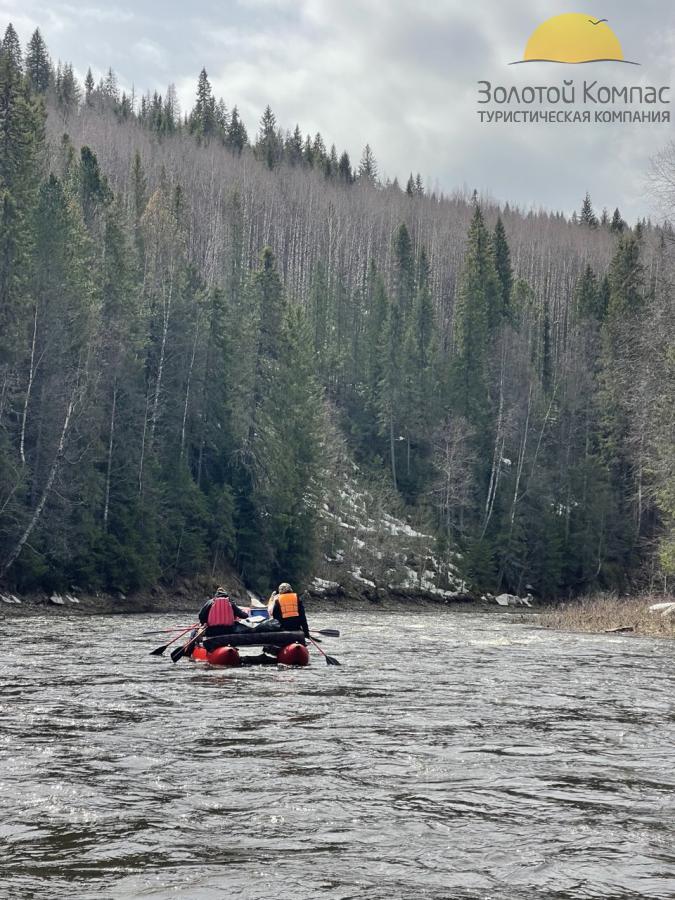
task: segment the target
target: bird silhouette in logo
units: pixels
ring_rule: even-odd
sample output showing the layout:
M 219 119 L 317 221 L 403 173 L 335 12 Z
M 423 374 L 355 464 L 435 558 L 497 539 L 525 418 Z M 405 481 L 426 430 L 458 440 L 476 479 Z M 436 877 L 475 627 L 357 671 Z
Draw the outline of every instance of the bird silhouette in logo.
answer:
M 634 65 L 639 64 L 625 59 L 621 44 L 607 18 L 598 18 L 586 13 L 564 13 L 552 17 L 543 22 L 533 31 L 528 40 L 522 60 L 517 60 L 515 64 L 528 63 L 586 64 L 591 63 L 620 63 Z

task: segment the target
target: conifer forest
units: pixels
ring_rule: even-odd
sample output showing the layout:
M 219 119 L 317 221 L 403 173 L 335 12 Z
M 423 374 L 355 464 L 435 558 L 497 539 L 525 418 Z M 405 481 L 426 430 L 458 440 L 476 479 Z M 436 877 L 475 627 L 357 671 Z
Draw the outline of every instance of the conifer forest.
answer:
M 477 591 L 532 591 L 546 600 L 599 590 L 667 589 L 675 575 L 675 236 L 667 221 L 625 222 L 620 209 L 598 210 L 581 182 L 576 214 L 521 210 L 472 193 L 440 194 L 414 174 L 400 183 L 378 174 L 377 149 L 366 146 L 360 160 L 264 110 L 258 124 L 242 122 L 234 98 L 216 99 L 205 70 L 196 78 L 194 107 L 181 111 L 172 86 L 163 95 L 128 96 L 113 73 L 79 82 L 70 64 L 55 64 L 39 31 L 25 45 L 9 24 L 0 47 L 0 582 L 17 591 L 57 589 L 74 584 L 85 590 L 130 591 L 229 568 L 261 592 L 280 579 L 304 585 L 317 569 L 319 512 L 339 488 L 332 459 L 337 434 L 364 478 L 390 492 L 402 517 L 434 534 L 439 555 L 454 553 L 467 584 Z M 662 200 L 675 180 L 675 153 L 666 150 L 654 163 L 650 184 Z

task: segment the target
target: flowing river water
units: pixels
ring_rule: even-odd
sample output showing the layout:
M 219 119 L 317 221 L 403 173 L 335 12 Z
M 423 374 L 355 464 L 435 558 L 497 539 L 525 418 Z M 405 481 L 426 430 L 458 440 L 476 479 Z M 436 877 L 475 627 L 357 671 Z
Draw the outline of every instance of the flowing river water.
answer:
M 461 612 L 327 615 L 313 616 L 313 627 L 340 627 L 341 639 L 324 638 L 323 647 L 343 664 L 329 667 L 316 653 L 307 669 L 254 668 L 222 670 L 147 655 L 163 639 L 138 637 L 141 630 L 181 621 L 162 617 L 29 618 L 3 621 L 0 666 L 0 898 L 237 898 L 273 900 L 439 898 L 489 900 L 675 898 L 675 656 L 673 643 L 639 638 L 558 634 L 514 622 L 510 616 Z

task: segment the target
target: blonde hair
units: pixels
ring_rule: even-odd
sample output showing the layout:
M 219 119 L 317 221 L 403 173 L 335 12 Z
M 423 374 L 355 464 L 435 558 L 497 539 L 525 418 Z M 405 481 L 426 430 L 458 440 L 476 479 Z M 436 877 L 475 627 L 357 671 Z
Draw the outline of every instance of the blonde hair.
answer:
M 291 584 L 284 582 L 279 585 L 278 592 L 279 594 L 290 593 L 292 592 Z

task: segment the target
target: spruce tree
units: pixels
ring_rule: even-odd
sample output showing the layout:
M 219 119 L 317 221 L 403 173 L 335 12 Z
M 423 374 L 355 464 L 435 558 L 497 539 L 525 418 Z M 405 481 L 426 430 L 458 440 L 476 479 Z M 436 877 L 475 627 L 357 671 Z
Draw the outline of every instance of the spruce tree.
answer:
M 85 85 L 85 102 L 87 106 L 91 106 L 93 103 L 93 97 L 95 89 L 95 81 L 90 67 L 86 73 L 84 85 Z
M 640 244 L 633 235 L 625 234 L 620 237 L 609 271 L 609 294 L 606 317 L 602 333 L 602 349 L 597 400 L 599 425 L 599 458 L 608 475 L 611 500 L 607 526 L 606 549 L 606 577 L 610 582 L 631 567 L 635 561 L 637 533 L 634 509 L 635 485 L 629 438 L 630 428 L 629 387 L 633 374 L 632 369 L 635 356 L 640 317 L 644 309 L 645 295 L 644 270 L 640 256 Z
M 98 215 L 113 197 L 106 177 L 101 173 L 97 157 L 89 147 L 83 145 L 81 152 L 79 175 L 80 196 L 85 224 L 92 230 L 95 226 Z
M 263 361 L 277 360 L 280 355 L 281 333 L 281 326 L 285 304 L 282 284 L 273 252 L 270 247 L 265 247 L 261 254 L 259 267 L 254 276 L 253 285 L 256 297 L 260 320 L 258 351 L 259 358 Z
M 316 517 L 320 499 L 316 493 L 315 482 L 321 460 L 321 435 L 323 420 L 320 389 L 315 379 L 310 329 L 302 311 L 297 307 L 285 307 L 281 336 L 284 358 L 273 386 L 271 418 L 281 452 L 277 458 L 269 461 L 271 478 L 268 505 L 271 521 L 269 530 L 274 563 L 271 575 L 275 581 L 290 578 L 292 583 L 302 579 L 312 570 L 316 548 Z
M 358 173 L 358 178 L 372 184 L 377 183 L 378 171 L 377 163 L 369 144 L 366 144 L 359 166 Z
M 44 113 L 41 105 L 34 102 L 25 83 L 21 67 L 21 55 L 16 34 L 11 25 L 7 28 L 0 52 L 0 365 L 7 356 L 13 356 L 16 348 L 17 332 L 26 314 L 26 290 L 33 233 L 32 215 L 37 201 L 38 175 L 44 141 Z
M 55 91 L 58 102 L 65 118 L 75 112 L 79 103 L 81 92 L 73 71 L 72 65 L 66 64 L 58 70 L 55 85 Z
M 299 125 L 297 123 L 293 133 L 289 139 L 286 148 L 286 159 L 292 166 L 296 166 L 302 164 L 303 154 L 303 140 Z
M 247 130 L 239 116 L 237 105 L 232 110 L 225 140 L 226 146 L 235 154 L 240 155 L 248 142 Z
M 258 158 L 266 164 L 269 169 L 273 169 L 277 165 L 281 158 L 281 143 L 277 133 L 276 118 L 268 104 L 261 118 L 258 137 L 256 142 L 255 151 Z
M 513 283 L 513 274 L 510 256 L 510 252 L 501 216 L 498 216 L 493 236 L 495 263 L 497 274 L 499 280 L 501 303 L 500 315 L 504 318 L 511 318 L 511 294 Z
M 234 496 L 234 513 L 238 564 L 251 583 L 260 586 L 274 565 L 276 544 L 273 526 L 278 510 L 272 495 L 285 454 L 277 418 L 281 411 L 274 389 L 282 366 L 281 356 L 284 345 L 282 329 L 285 313 L 285 301 L 281 282 L 272 250 L 268 246 L 262 252 L 258 269 L 251 275 L 247 291 L 249 309 L 251 313 L 251 351 L 246 361 L 250 368 L 250 380 L 245 387 L 242 438 L 242 447 L 233 472 Z
M 339 171 L 339 161 L 335 144 L 332 144 L 329 155 L 327 159 L 326 170 L 327 177 L 335 177 Z
M 640 246 L 638 241 L 633 235 L 625 235 L 620 238 L 610 269 L 609 276 L 610 293 L 607 312 L 610 324 L 618 330 L 624 318 L 633 316 L 641 310 L 644 304 L 644 270 L 640 256 Z
M 216 130 L 217 123 L 216 118 L 216 105 L 211 86 L 206 70 L 202 68 L 199 76 L 197 90 L 197 101 L 191 117 L 191 131 L 201 139 L 207 139 L 213 136 Z
M 353 178 L 350 159 L 348 154 L 345 150 L 340 157 L 338 165 L 338 175 L 344 182 L 348 184 L 352 182 Z
M 616 208 L 613 214 L 612 219 L 610 225 L 610 230 L 614 233 L 621 234 L 627 226 L 625 222 L 621 216 L 621 214 L 618 208 Z
M 601 320 L 603 312 L 600 307 L 600 293 L 596 276 L 590 264 L 587 265 L 577 284 L 575 294 L 575 303 L 578 316 L 582 319 L 586 319 L 590 318 Z
M 223 99 L 221 97 L 216 104 L 215 111 L 216 130 L 221 137 L 226 134 L 229 122 L 229 116 L 226 105 Z
M 452 361 L 453 408 L 472 425 L 485 426 L 488 409 L 488 361 L 491 312 L 495 296 L 500 292 L 491 239 L 487 231 L 480 207 L 476 205 L 468 236 L 467 249 L 460 277 L 454 314 L 453 331 L 454 353 Z
M 12 24 L 13 23 L 9 23 L 5 31 L 1 46 L 1 51 L 4 58 L 9 69 L 15 73 L 18 79 L 23 75 L 23 64 L 21 48 L 18 36 Z
M 436 378 L 436 360 L 439 342 L 433 303 L 429 281 L 430 273 L 426 252 L 422 248 L 418 268 L 417 288 L 412 310 L 407 325 L 402 358 L 404 384 L 401 413 L 406 439 L 406 458 L 405 483 L 407 496 L 413 500 L 423 488 L 427 474 L 420 466 L 430 453 L 429 439 L 437 420 L 439 399 Z
M 415 285 L 416 279 L 414 254 L 410 235 L 406 225 L 402 223 L 395 233 L 393 243 L 393 298 L 400 311 L 404 327 L 411 311 L 415 294 Z
M 314 164 L 317 168 L 322 168 L 325 164 L 327 156 L 325 143 L 321 134 L 317 131 L 312 146 L 312 152 Z
M 51 77 L 51 63 L 47 48 L 39 30 L 36 28 L 29 42 L 26 57 L 26 75 L 32 92 L 45 94 L 49 88 Z
M 589 194 L 587 193 L 584 199 L 580 215 L 580 224 L 581 224 L 593 229 L 598 227 L 598 220 L 593 209 L 592 202 Z
M 25 449 L 25 459 L 33 474 L 30 503 L 31 511 L 40 513 L 39 520 L 33 521 L 34 535 L 31 539 L 38 548 L 45 537 L 53 564 L 62 567 L 73 549 L 89 538 L 80 531 L 80 520 L 76 514 L 72 524 L 69 517 L 81 501 L 79 492 L 90 471 L 84 460 L 61 487 L 61 501 L 57 504 L 48 495 L 62 458 L 57 449 L 72 434 L 69 428 L 75 403 L 85 395 L 96 305 L 96 294 L 91 242 L 87 238 L 78 202 L 55 176 L 51 175 L 41 187 L 35 218 L 34 237 L 35 245 L 30 294 L 34 299 L 34 359 L 41 361 L 33 370 L 32 388 L 22 426 L 21 444 Z M 55 530 L 63 536 L 57 547 L 51 542 Z M 87 451 L 85 438 L 81 452 Z
M 303 147 L 303 163 L 310 168 L 314 168 L 314 156 L 313 145 L 311 139 L 309 135 L 307 135 Z

